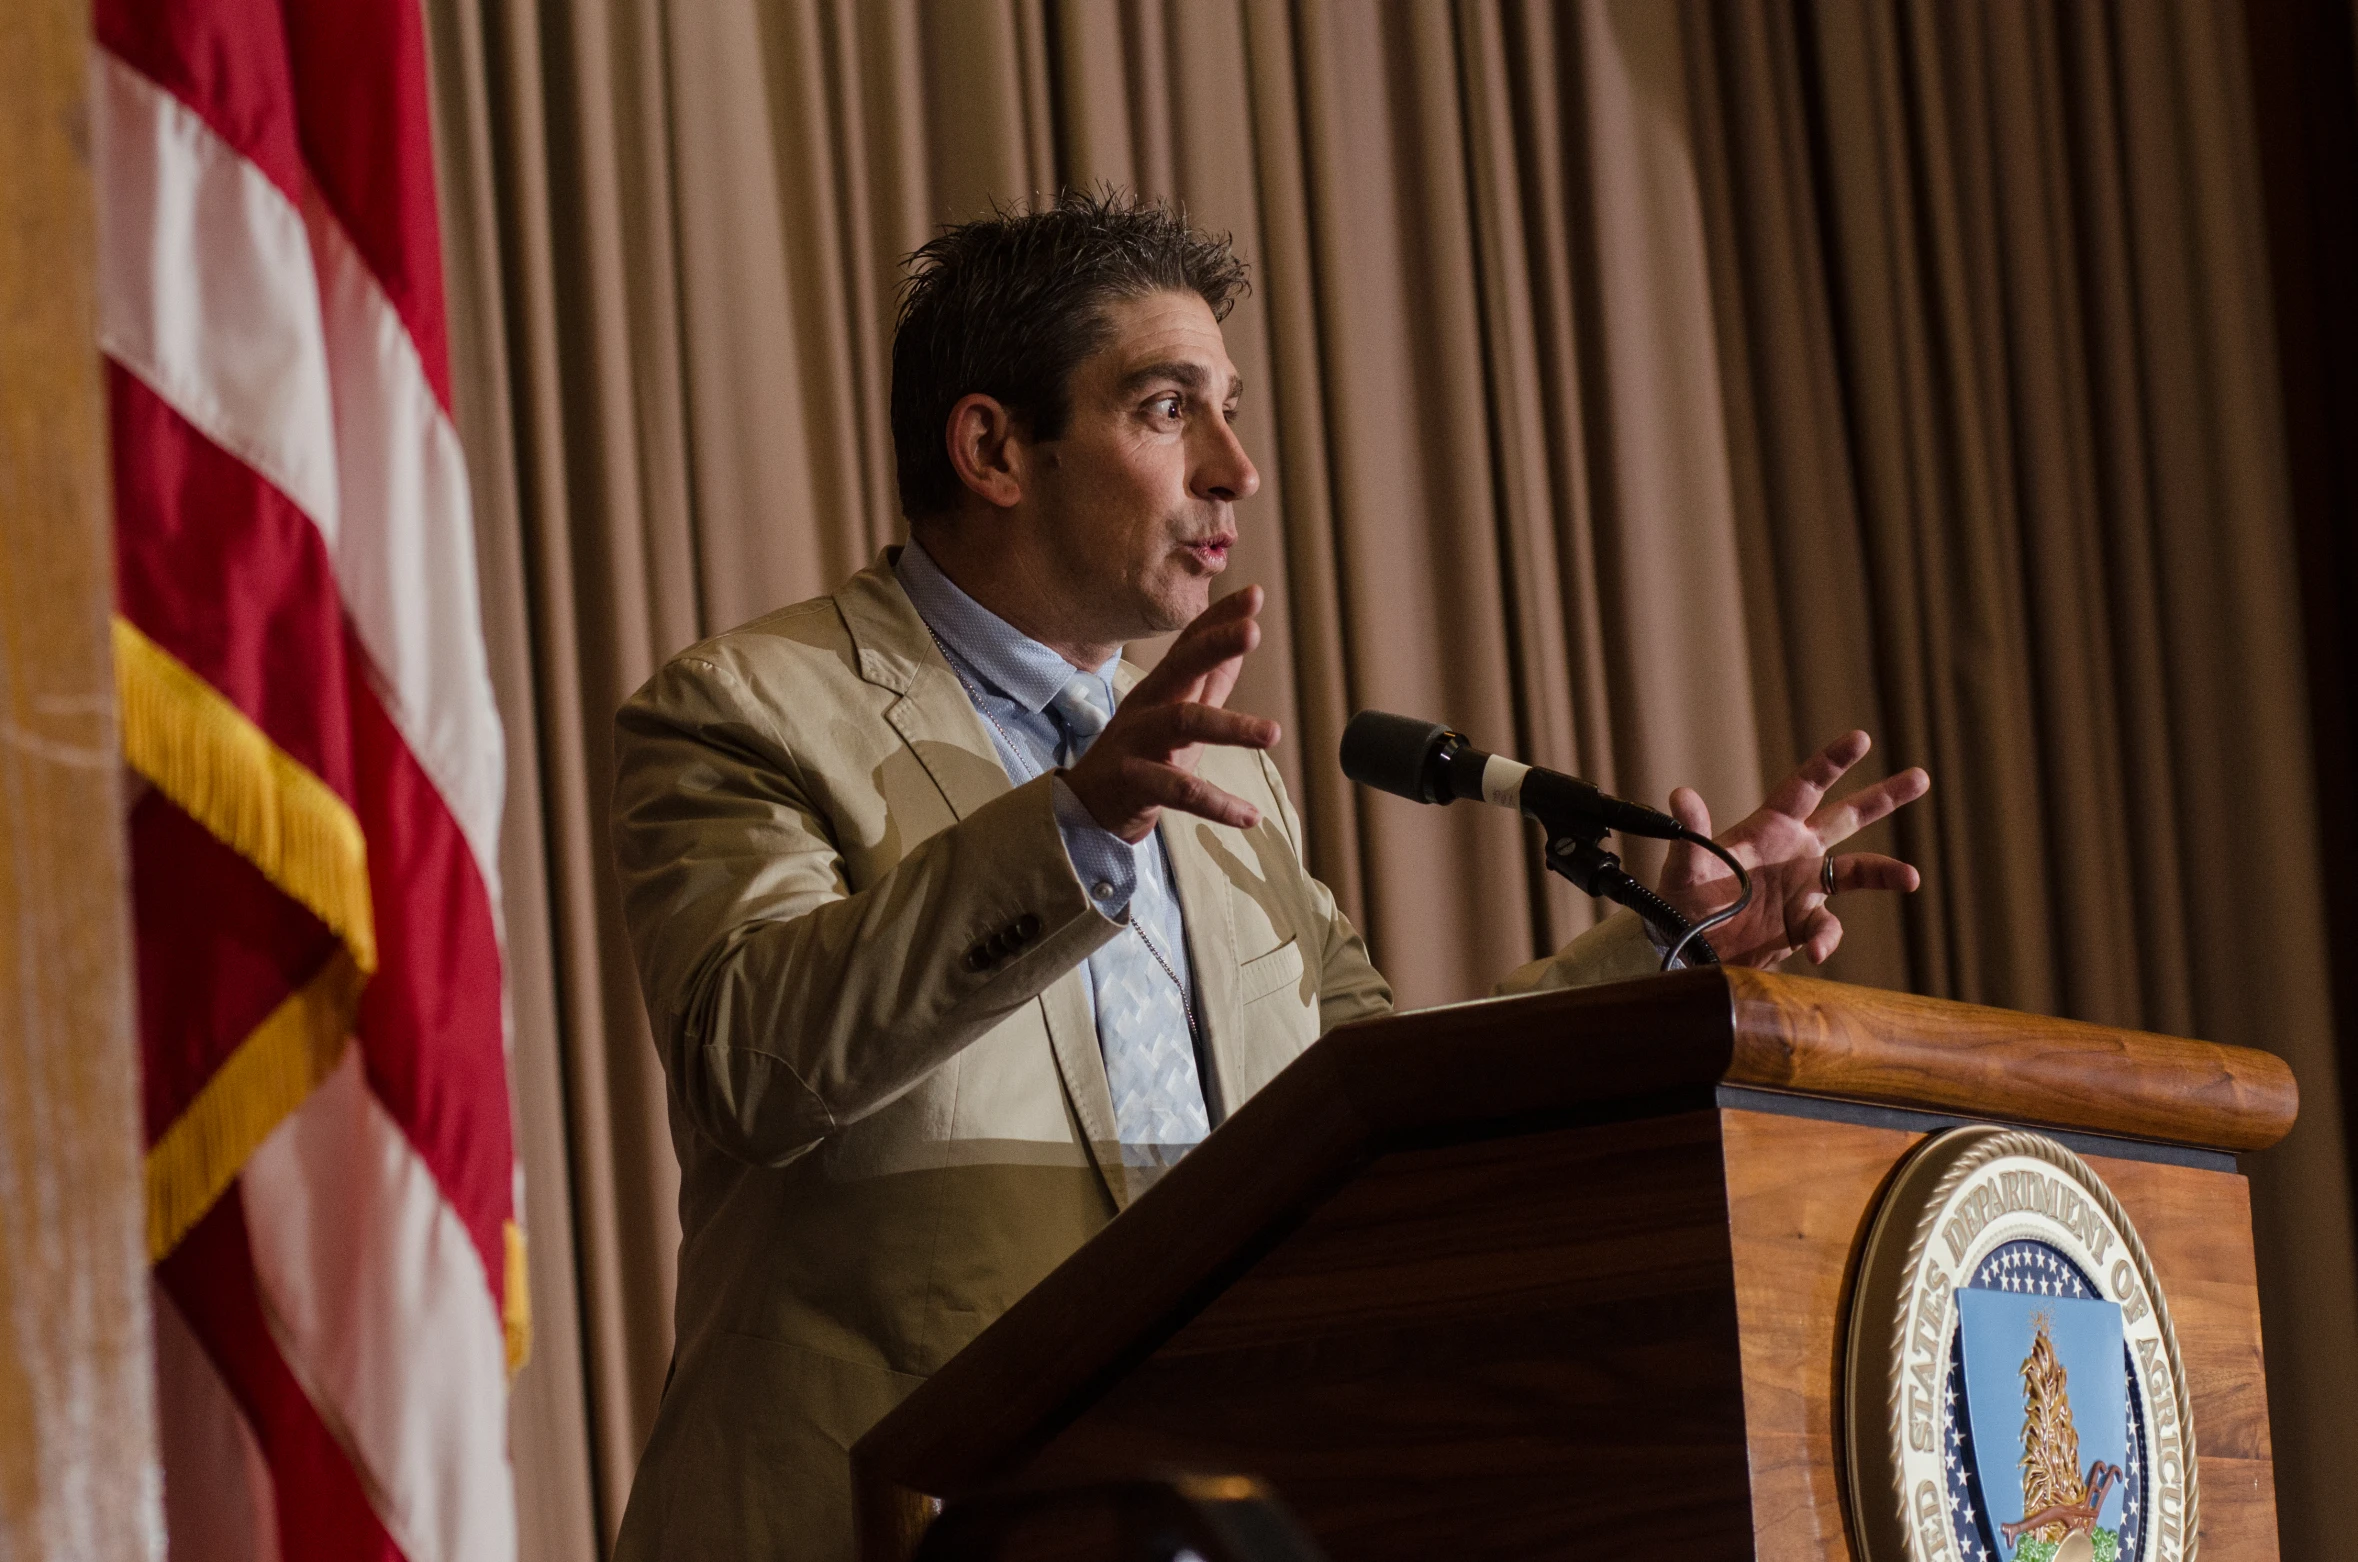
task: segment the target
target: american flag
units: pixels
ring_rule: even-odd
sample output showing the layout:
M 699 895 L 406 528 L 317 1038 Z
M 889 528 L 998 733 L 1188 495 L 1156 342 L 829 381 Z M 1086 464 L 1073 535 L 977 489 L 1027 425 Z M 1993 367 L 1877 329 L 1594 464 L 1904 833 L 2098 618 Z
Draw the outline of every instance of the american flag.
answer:
M 505 1386 L 528 1340 L 507 1077 L 496 859 L 504 756 L 481 631 L 470 508 L 451 404 L 422 19 L 415 0 L 96 0 L 92 119 L 117 516 L 117 671 L 126 761 L 142 784 L 130 812 L 150 1219 L 171 1550 L 190 1557 L 500 1559 L 516 1551 Z

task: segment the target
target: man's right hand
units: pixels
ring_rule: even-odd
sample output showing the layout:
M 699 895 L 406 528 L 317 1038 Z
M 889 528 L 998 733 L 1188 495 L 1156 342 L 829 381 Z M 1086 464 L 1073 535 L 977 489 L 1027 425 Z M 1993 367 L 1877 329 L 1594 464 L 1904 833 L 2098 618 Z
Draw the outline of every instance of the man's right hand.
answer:
M 1280 739 L 1277 722 L 1223 708 L 1247 654 L 1258 646 L 1262 588 L 1251 585 L 1212 604 L 1179 633 L 1160 663 L 1132 689 L 1082 758 L 1065 772 L 1066 783 L 1097 823 L 1133 845 L 1152 832 L 1164 807 L 1239 828 L 1258 824 L 1259 810 L 1197 776 L 1196 766 L 1206 743 L 1267 750 Z

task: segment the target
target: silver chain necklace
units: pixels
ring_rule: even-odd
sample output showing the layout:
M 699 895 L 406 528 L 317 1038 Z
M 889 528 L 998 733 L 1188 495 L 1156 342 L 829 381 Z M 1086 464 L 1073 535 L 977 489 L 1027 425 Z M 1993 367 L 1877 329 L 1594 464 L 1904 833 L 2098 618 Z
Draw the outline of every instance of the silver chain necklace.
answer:
M 943 659 L 968 693 L 974 709 L 989 722 L 1019 763 L 1031 765 L 1030 756 L 985 705 L 983 695 L 928 623 L 928 631 Z M 1128 925 L 1175 987 L 1191 1039 L 1197 1039 L 1200 1034 L 1186 985 L 1177 974 L 1174 966 L 1147 933 L 1141 920 L 1134 915 Z M 1048 772 L 1034 768 L 1030 780 Z

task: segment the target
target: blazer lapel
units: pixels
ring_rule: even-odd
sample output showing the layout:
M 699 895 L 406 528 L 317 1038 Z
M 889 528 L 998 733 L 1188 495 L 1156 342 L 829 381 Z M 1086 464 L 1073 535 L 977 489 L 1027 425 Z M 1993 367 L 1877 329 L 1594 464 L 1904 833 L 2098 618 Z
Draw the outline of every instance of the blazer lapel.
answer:
M 891 571 L 898 549 L 887 548 L 877 561 L 846 584 L 834 597 L 855 645 L 862 678 L 901 695 L 885 717 L 917 756 L 955 817 L 963 819 L 1012 788 L 980 713 Z M 1107 1075 L 1091 1016 L 1085 965 L 1054 981 L 1038 998 L 1068 1102 L 1089 1140 L 1092 1158 L 1118 1208 L 1129 1200 Z
M 901 696 L 885 713 L 888 722 L 911 748 L 956 818 L 961 820 L 1012 788 L 979 712 L 890 570 L 898 549 L 887 549 L 878 562 L 852 578 L 834 597 L 854 644 L 861 678 Z
M 1198 832 L 1213 829 L 1205 820 L 1165 812 L 1159 828 L 1181 909 L 1197 1003 L 1197 1020 L 1202 1029 L 1201 1052 L 1210 1062 L 1212 1078 L 1206 1082 L 1206 1106 L 1211 1125 L 1217 1129 L 1233 1107 L 1226 1082 L 1239 1076 L 1235 1052 L 1243 1028 L 1235 935 L 1228 883 L 1212 856 L 1197 839 Z

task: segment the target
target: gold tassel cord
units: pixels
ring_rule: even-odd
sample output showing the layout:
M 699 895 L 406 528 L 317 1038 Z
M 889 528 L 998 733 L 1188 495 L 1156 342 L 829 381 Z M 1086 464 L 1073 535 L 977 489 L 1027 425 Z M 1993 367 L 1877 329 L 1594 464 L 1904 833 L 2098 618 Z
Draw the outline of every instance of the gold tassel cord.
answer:
M 230 1055 L 146 1156 L 148 1243 L 151 1263 L 160 1262 L 212 1207 L 263 1141 L 324 1080 L 340 1060 L 364 979 L 347 953 L 339 950 L 310 982 L 286 998 Z
M 262 1142 L 336 1066 L 348 1037 L 361 988 L 377 965 L 365 833 L 348 803 L 211 684 L 119 614 L 112 620 L 117 686 L 126 761 L 204 828 L 253 864 L 271 883 L 321 919 L 345 946 L 309 984 L 283 1001 L 237 1048 L 147 1155 L 150 1262 L 161 1261 L 214 1205 Z M 529 1358 L 532 1325 L 524 1236 L 514 1220 L 504 1223 L 504 1332 L 508 1372 L 512 1376 Z
M 503 1318 L 508 1376 L 512 1379 L 529 1359 L 532 1340 L 532 1322 L 525 1237 L 518 1224 L 512 1220 L 503 1223 L 504 1253 Z
M 365 836 L 352 808 L 308 768 L 281 749 L 247 715 L 200 676 L 118 614 L 112 624 L 125 759 L 176 805 L 259 869 L 271 882 L 321 919 L 342 940 L 362 975 L 375 971 L 376 959 Z

